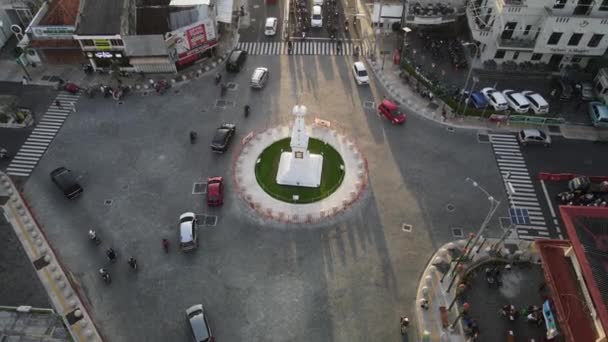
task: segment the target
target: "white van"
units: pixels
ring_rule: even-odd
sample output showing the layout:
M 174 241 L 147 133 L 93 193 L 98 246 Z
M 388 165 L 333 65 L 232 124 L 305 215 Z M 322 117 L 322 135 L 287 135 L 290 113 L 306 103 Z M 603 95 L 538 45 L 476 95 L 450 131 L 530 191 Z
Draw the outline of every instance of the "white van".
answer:
M 311 21 L 311 27 L 322 27 L 322 11 L 321 6 L 316 5 L 314 6 L 313 7 Z

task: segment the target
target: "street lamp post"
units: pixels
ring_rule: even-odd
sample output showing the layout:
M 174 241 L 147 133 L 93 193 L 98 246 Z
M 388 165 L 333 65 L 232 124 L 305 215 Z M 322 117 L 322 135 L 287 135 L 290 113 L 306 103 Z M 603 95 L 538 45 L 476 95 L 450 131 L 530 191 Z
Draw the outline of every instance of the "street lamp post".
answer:
M 469 67 L 469 71 L 466 78 L 464 86 L 463 91 L 466 91 L 468 84 L 472 71 L 473 66 L 473 62 L 477 54 L 477 50 L 478 48 L 476 44 L 469 42 L 464 42 L 463 41 L 462 46 L 474 46 L 475 48 L 475 52 L 473 55 L 470 66 Z M 461 105 L 464 98 L 463 94 L 462 94 L 457 108 L 456 113 L 459 113 L 459 110 Z
M 488 201 L 490 201 L 490 208 L 476 235 L 474 240 L 471 246 L 465 253 L 465 254 L 460 256 L 452 272 L 454 277 L 457 276 L 453 273 L 455 273 L 458 267 L 462 262 L 462 261 L 466 260 L 478 242 L 483 232 L 489 223 L 491 219 L 502 202 L 497 200 L 487 192 L 484 188 L 471 178 L 467 177 L 465 181 L 469 182 L 476 188 L 483 192 L 487 197 Z

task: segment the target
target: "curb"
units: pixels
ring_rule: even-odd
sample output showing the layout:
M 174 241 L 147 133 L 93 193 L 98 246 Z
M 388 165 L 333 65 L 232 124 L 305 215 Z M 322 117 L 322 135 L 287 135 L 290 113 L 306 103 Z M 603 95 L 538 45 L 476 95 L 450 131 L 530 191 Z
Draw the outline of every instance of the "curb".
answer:
M 85 300 L 81 296 L 80 290 L 76 284 L 69 271 L 60 261 L 30 209 L 10 178 L 10 177 L 0 171 L 0 194 L 8 199 L 2 206 L 3 211 L 6 218 L 13 228 L 32 264 L 40 281 L 45 288 L 56 312 L 60 315 L 72 338 L 76 341 L 83 341 L 90 342 L 103 340 L 88 311 Z

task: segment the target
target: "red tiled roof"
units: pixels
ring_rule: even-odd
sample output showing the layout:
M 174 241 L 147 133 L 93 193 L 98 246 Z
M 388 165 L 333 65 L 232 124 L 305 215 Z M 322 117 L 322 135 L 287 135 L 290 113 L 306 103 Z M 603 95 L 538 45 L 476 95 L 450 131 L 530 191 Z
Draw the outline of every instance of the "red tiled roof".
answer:
M 79 7 L 80 0 L 53 0 L 50 4 L 47 12 L 40 22 L 40 25 L 75 25 Z
M 592 320 L 584 304 L 584 299 L 580 293 L 579 286 L 574 270 L 568 258 L 563 255 L 565 251 L 570 245 L 569 241 L 559 240 L 536 240 L 535 243 L 540 253 L 547 285 L 551 291 L 553 305 L 556 309 L 558 322 L 566 341 L 572 342 L 589 341 L 595 341 L 597 338 Z
M 607 308 L 608 296 L 608 208 L 598 207 L 568 206 L 560 206 L 560 212 L 566 228 L 567 234 L 571 242 L 576 256 L 579 262 L 583 276 L 603 327 L 608 331 L 608 312 Z

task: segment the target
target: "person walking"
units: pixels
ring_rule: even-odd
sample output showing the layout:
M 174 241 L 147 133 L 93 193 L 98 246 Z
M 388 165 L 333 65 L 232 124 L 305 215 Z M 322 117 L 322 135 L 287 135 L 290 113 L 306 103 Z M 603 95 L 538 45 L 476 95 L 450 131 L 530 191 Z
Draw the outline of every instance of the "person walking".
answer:
M 61 104 L 59 100 L 57 99 L 56 98 L 55 103 L 56 107 L 61 107 Z

